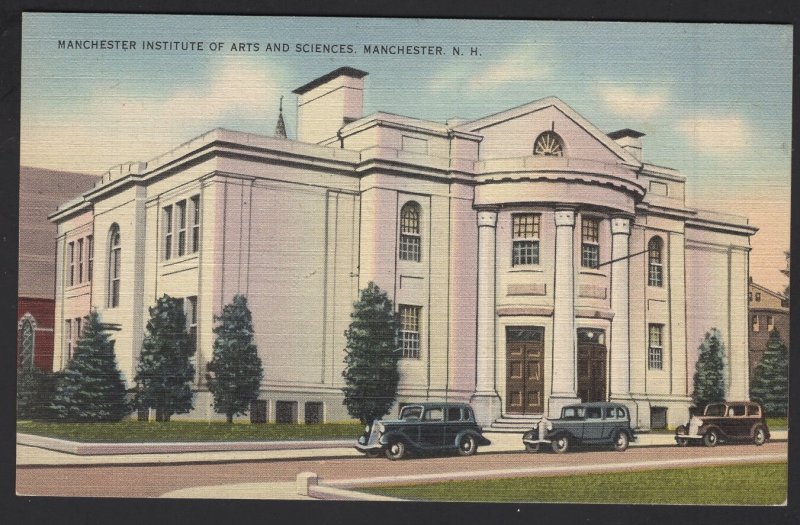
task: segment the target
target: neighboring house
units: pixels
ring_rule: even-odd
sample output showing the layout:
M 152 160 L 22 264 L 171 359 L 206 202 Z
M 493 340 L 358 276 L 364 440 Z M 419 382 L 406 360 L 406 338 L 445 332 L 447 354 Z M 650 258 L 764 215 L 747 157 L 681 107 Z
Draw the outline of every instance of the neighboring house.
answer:
M 105 321 L 122 326 L 114 335 L 118 362 L 130 386 L 135 370 L 150 306 L 163 294 L 182 298 L 197 342 L 197 396 L 193 418 L 210 416 L 211 397 L 203 381 L 212 350 L 214 317 L 236 293 L 247 294 L 265 373 L 261 395 L 270 421 L 339 420 L 349 418 L 342 404 L 344 336 L 359 289 L 374 281 L 392 297 L 399 315 L 402 352 L 399 401 L 442 400 L 471 402 L 482 425 L 507 415 L 558 416 L 563 405 L 579 401 L 613 400 L 627 404 L 637 427 L 676 425 L 687 419 L 698 347 L 709 328 L 720 328 L 728 353 L 728 398 L 748 399 L 747 302 L 749 239 L 757 230 L 745 218 L 686 207 L 684 175 L 643 161 L 641 133 L 627 129 L 605 134 L 556 97 L 546 98 L 478 119 L 436 122 L 386 113 L 361 114 L 366 72 L 342 67 L 295 90 L 298 115 L 297 140 L 287 139 L 280 122 L 274 138 L 216 128 L 151 161 L 123 164 L 107 172 L 99 185 L 60 207 L 50 218 L 58 225 L 57 267 L 56 370 L 69 359 L 78 319 L 95 306 Z M 94 279 L 77 280 L 79 244 L 95 235 Z
M 764 356 L 771 331 L 776 328 L 785 344 L 789 344 L 790 323 L 788 298 L 780 293 L 772 291 L 758 284 L 753 282 L 751 277 L 749 285 L 748 298 L 750 317 L 749 350 L 750 375 L 752 375 L 755 368 Z
M 22 166 L 20 172 L 19 259 L 17 349 L 18 364 L 22 362 L 31 363 L 43 370 L 53 370 L 53 333 L 55 310 L 55 251 L 57 227 L 46 218 L 67 198 L 88 189 L 99 180 L 97 176 Z

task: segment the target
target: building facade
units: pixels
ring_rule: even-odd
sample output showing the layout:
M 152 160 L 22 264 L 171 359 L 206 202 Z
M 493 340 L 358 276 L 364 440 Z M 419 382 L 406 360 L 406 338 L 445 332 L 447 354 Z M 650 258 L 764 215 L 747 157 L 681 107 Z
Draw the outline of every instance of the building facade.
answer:
M 89 189 L 99 178 L 86 174 L 58 171 L 22 166 L 20 170 L 19 263 L 17 317 L 17 366 L 35 366 L 41 370 L 53 370 L 55 299 L 55 238 L 58 227 L 46 218 L 63 202 L 64 195 L 76 194 Z
M 763 357 L 766 350 L 770 332 L 777 330 L 788 348 L 790 333 L 789 304 L 787 297 L 780 293 L 772 291 L 756 283 L 751 280 L 749 284 L 748 299 L 750 314 L 749 353 L 749 365 L 751 378 L 756 367 Z
M 393 298 L 400 320 L 402 345 L 400 402 L 428 399 L 470 402 L 486 426 L 504 415 L 554 416 L 566 402 L 607 399 L 627 403 L 639 428 L 678 424 L 688 416 L 694 366 L 704 333 L 715 326 L 725 336 L 728 398 L 748 398 L 747 305 L 749 238 L 756 230 L 745 218 L 689 208 L 684 204 L 685 177 L 674 170 L 642 162 L 642 134 L 631 129 L 605 134 L 556 97 L 547 98 L 475 120 L 430 121 L 386 113 L 362 114 L 366 72 L 342 67 L 295 90 L 298 111 L 297 140 L 215 129 L 151 161 L 121 165 L 109 171 L 96 187 L 63 206 L 50 218 L 58 224 L 56 355 L 54 368 L 65 366 L 81 315 L 96 307 L 105 322 L 120 323 L 122 330 L 114 334 L 118 361 L 129 384 L 134 374 L 149 307 L 163 294 L 184 298 L 191 330 L 196 333 L 198 373 L 195 418 L 212 417 L 203 372 L 213 345 L 213 317 L 238 292 L 248 296 L 265 373 L 261 392 L 269 420 L 347 420 L 342 402 L 344 335 L 358 290 L 373 280 Z M 76 245 L 91 234 L 96 240 L 92 280 L 75 283 Z

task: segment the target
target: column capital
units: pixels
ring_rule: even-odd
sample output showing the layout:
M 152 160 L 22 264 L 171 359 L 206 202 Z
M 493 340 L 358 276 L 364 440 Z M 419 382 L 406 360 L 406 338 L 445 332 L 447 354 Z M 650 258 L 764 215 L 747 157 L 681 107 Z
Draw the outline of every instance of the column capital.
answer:
M 483 227 L 486 226 L 494 228 L 496 225 L 498 212 L 498 208 L 479 208 L 477 215 L 477 222 L 479 227 Z
M 611 218 L 611 231 L 612 235 L 630 235 L 631 231 L 631 219 L 628 217 L 618 216 Z
M 575 226 L 575 213 L 574 209 L 556 209 L 554 216 L 556 226 Z

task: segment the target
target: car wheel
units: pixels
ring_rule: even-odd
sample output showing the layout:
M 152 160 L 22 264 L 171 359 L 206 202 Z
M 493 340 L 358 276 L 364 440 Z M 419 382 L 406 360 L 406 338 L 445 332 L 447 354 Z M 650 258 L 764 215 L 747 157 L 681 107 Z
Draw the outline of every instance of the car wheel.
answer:
M 676 442 L 679 447 L 685 447 L 689 445 L 689 440 L 685 438 L 676 437 Z M 685 425 L 681 425 L 676 428 L 676 436 L 678 435 L 687 434 L 687 429 Z
M 539 452 L 540 448 L 540 443 L 536 443 L 530 444 L 532 443 L 526 443 L 525 446 L 526 451 L 529 452 L 534 453 Z
M 385 453 L 387 458 L 391 460 L 399 460 L 406 456 L 406 447 L 404 442 L 397 440 L 390 443 Z
M 629 438 L 627 433 L 623 431 L 619 431 L 615 437 L 613 449 L 618 452 L 623 452 L 628 449 L 629 443 Z
M 707 447 L 713 447 L 717 445 L 719 440 L 718 433 L 713 429 L 706 432 L 703 437 L 703 444 Z
M 366 457 L 371 458 L 375 458 L 379 457 L 380 453 L 378 450 L 370 450 L 366 452 L 365 453 Z
M 475 454 L 477 450 L 477 442 L 473 435 L 465 435 L 461 440 L 458 447 L 458 451 L 459 455 L 464 456 L 471 456 Z
M 565 436 L 562 436 L 552 441 L 551 446 L 553 451 L 560 454 L 568 451 L 570 447 L 569 437 Z
M 759 446 L 763 445 L 766 441 L 766 430 L 760 426 L 755 429 L 754 436 L 753 440 L 755 445 Z

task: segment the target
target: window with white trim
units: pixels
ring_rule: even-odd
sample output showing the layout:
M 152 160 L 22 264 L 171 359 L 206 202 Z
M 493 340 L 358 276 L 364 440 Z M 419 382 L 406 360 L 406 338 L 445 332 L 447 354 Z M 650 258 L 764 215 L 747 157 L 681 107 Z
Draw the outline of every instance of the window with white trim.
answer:
M 27 314 L 23 318 L 20 328 L 20 359 L 19 368 L 23 370 L 33 370 L 34 366 L 35 338 L 35 321 L 31 315 Z
M 661 287 L 663 286 L 663 274 L 662 253 L 663 243 L 660 237 L 655 236 L 648 242 L 648 286 Z
M 767 319 L 767 330 L 768 332 L 772 332 L 775 328 L 774 320 L 774 316 L 768 314 Z
M 164 237 L 162 249 L 162 260 L 169 260 L 172 255 L 173 224 L 173 209 L 172 205 L 163 207 L 163 225 Z
M 68 319 L 69 320 L 65 320 L 65 326 L 63 340 L 65 345 L 65 349 L 66 359 L 69 360 L 72 358 L 73 341 L 72 328 L 72 321 Z
M 403 305 L 399 305 L 400 331 L 400 339 L 403 358 L 420 358 L 420 327 L 421 307 L 417 306 Z
M 177 239 L 177 255 L 180 257 L 186 254 L 187 226 L 187 218 L 186 214 L 187 210 L 187 205 L 186 200 L 182 200 L 176 203 Z
M 540 226 L 540 214 L 514 214 L 512 217 L 512 266 L 527 265 L 538 265 L 540 256 L 539 244 Z
M 663 325 L 659 324 L 649 324 L 649 331 L 648 358 L 648 368 L 661 370 L 663 367 Z
M 420 206 L 415 202 L 408 202 L 402 207 L 400 215 L 400 231 L 399 258 L 403 260 L 419 262 L 421 258 L 420 214 Z
M 68 286 L 73 286 L 75 282 L 75 243 L 71 241 L 68 245 Z
M 753 315 L 751 320 L 752 324 L 752 331 L 755 332 L 759 332 L 760 330 L 759 317 L 758 315 Z
M 110 228 L 109 239 L 108 290 L 107 295 L 107 306 L 110 308 L 118 307 L 120 298 L 121 274 L 121 239 L 119 225 L 115 224 Z
M 195 253 L 199 251 L 200 235 L 200 195 L 196 195 L 191 198 L 192 227 L 191 253 Z
M 87 238 L 87 281 L 91 283 L 93 276 L 93 264 L 94 248 L 93 235 L 89 235 Z
M 587 268 L 597 268 L 599 265 L 599 219 L 584 217 L 582 220 L 582 247 L 581 266 Z
M 77 242 L 77 256 L 78 260 L 77 273 L 77 279 L 78 283 L 83 283 L 84 259 L 84 239 L 79 239 Z

